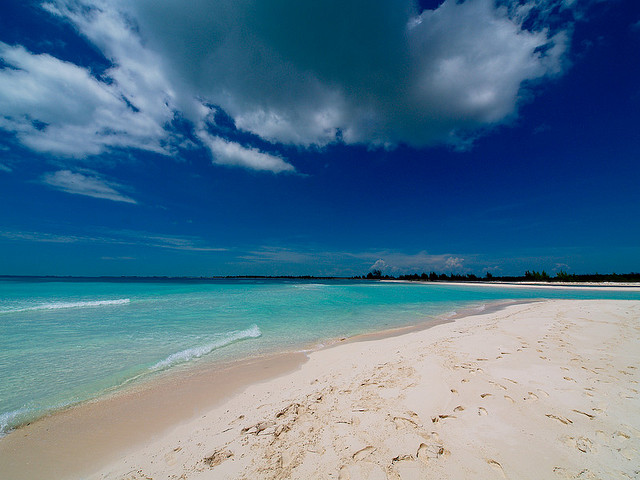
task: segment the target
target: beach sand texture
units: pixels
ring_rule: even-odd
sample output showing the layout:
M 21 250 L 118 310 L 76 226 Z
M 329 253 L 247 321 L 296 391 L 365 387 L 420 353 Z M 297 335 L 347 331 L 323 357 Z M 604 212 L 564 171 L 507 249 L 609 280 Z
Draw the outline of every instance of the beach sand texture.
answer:
M 558 300 L 511 306 L 497 312 L 467 317 L 431 329 L 385 339 L 350 343 L 312 353 L 309 360 L 296 372 L 252 386 L 200 418 L 184 424 L 151 443 L 136 450 L 91 478 L 101 479 L 277 479 L 284 478 L 387 479 L 472 478 L 493 479 L 623 479 L 640 477 L 640 301 L 572 301 Z

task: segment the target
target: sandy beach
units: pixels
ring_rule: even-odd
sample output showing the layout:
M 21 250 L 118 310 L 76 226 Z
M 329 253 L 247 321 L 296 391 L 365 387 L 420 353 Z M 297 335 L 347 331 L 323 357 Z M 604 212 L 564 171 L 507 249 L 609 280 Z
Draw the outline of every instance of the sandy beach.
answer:
M 311 353 L 305 363 L 294 363 L 294 372 L 280 366 L 271 373 L 279 376 L 238 389 L 196 417 L 162 429 L 135 436 L 135 427 L 122 432 L 123 451 L 107 466 L 97 444 L 92 462 L 74 464 L 74 451 L 66 451 L 67 478 L 118 479 L 266 479 L 292 478 L 379 479 L 448 478 L 517 479 L 638 478 L 640 471 L 640 302 L 611 300 L 550 300 L 509 306 L 500 310 L 461 318 L 428 329 L 380 339 L 349 342 Z M 28 471 L 48 471 L 41 457 L 28 465 L 10 460 L 8 441 L 13 437 L 16 455 L 20 452 L 15 436 L 29 430 L 21 429 L 0 442 L 0 462 L 21 478 L 29 478 Z M 176 393 L 189 405 L 189 388 Z

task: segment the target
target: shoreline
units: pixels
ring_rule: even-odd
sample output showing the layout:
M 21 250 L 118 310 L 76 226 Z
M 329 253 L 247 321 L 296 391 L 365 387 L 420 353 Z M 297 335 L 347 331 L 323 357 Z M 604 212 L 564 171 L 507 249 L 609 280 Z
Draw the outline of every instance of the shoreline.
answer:
M 248 358 L 180 367 L 123 387 L 104 395 L 59 409 L 13 429 L 0 438 L 0 471 L 10 472 L 12 479 L 28 479 L 51 474 L 53 468 L 57 475 L 63 478 L 82 478 L 95 470 L 96 463 L 108 464 L 124 452 L 144 443 L 150 438 L 155 438 L 217 406 L 250 386 L 272 380 L 301 368 L 314 352 L 330 350 L 338 345 L 386 339 L 421 331 L 465 317 L 529 302 L 499 300 L 482 305 L 482 310 L 474 307 L 429 318 L 419 323 L 341 338 L 334 338 L 319 344 L 315 343 L 299 349 L 273 352 Z M 32 464 L 30 457 L 34 451 L 40 452 L 37 464 Z M 185 401 L 178 392 L 189 391 L 189 398 Z M 223 385 L 221 389 L 212 384 Z
M 534 282 L 512 282 L 490 281 L 470 281 L 466 282 L 446 281 L 396 280 L 398 279 L 383 279 L 379 282 L 427 285 L 443 285 L 466 286 L 504 287 L 515 288 L 531 288 L 554 289 L 601 291 L 610 291 L 614 290 L 627 291 L 640 291 L 640 283 L 634 282 Z
M 301 352 L 292 352 L 214 367 L 185 369 L 178 375 L 167 375 L 160 383 L 73 407 L 43 418 L 12 432 L 0 441 L 0 470 L 11 473 L 10 478 L 35 478 L 52 474 L 57 478 L 82 478 L 103 465 L 122 457 L 126 452 L 138 451 L 151 441 L 160 441 L 186 425 L 193 424 L 203 413 L 215 411 L 229 404 L 229 399 L 246 396 L 247 391 L 263 388 L 295 375 L 308 368 L 308 363 L 319 357 L 326 358 L 343 349 L 359 349 L 375 344 L 383 346 L 404 339 L 411 341 L 427 332 L 446 330 L 454 331 L 460 323 L 473 323 L 476 317 L 489 318 L 507 310 L 525 311 L 531 305 L 562 302 L 613 303 L 626 301 L 576 300 L 543 300 L 539 302 L 520 302 L 487 306 L 484 311 L 467 311 L 437 323 L 429 322 L 418 325 L 355 336 L 345 340 L 337 339 L 328 345 Z M 210 383 L 216 379 L 226 386 L 223 392 Z M 90 433 L 96 430 L 106 433 L 106 437 Z M 189 398 L 186 408 L 183 401 L 185 394 Z M 37 457 L 32 462 L 33 452 L 38 452 Z
M 640 337 L 640 300 L 547 300 L 540 302 L 509 306 L 499 311 L 462 318 L 429 329 L 383 339 L 349 343 L 314 352 L 299 370 L 249 387 L 201 417 L 180 425 L 90 476 L 94 480 L 162 478 L 205 479 L 237 479 L 382 478 L 401 479 L 514 478 L 523 479 L 634 478 L 640 462 L 640 354 L 636 347 Z
M 463 317 L 503 308 L 509 305 L 537 301 L 538 300 L 497 300 L 463 309 L 459 312 L 452 311 L 431 317 L 425 317 L 419 322 L 397 327 L 386 328 L 382 330 L 356 334 L 349 337 L 339 337 L 326 339 L 321 342 L 312 342 L 293 349 L 275 350 L 247 357 L 234 358 L 211 361 L 205 359 L 194 365 L 184 364 L 175 366 L 166 370 L 140 374 L 133 378 L 128 379 L 119 385 L 111 387 L 92 398 L 65 405 L 54 407 L 36 418 L 15 426 L 7 432 L 0 435 L 0 441 L 15 431 L 19 430 L 43 420 L 86 405 L 107 400 L 113 400 L 123 395 L 132 395 L 140 391 L 169 383 L 174 376 L 178 378 L 184 375 L 209 375 L 218 371 L 231 370 L 237 366 L 252 365 L 264 362 L 268 363 L 277 357 L 285 355 L 295 356 L 299 354 L 307 355 L 315 351 L 331 348 L 337 344 L 386 338 L 425 329 Z M 301 361 L 298 365 L 305 362 Z

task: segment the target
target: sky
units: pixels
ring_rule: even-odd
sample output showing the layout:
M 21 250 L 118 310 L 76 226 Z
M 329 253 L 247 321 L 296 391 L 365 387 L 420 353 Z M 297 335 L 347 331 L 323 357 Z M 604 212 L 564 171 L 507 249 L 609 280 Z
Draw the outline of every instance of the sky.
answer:
M 391 275 L 428 272 L 518 275 L 527 270 L 579 273 L 640 272 L 640 3 L 635 0 L 355 0 L 308 2 L 294 0 L 4 0 L 0 6 L 0 275 L 156 275 L 179 276 L 240 275 L 362 275 L 375 268 Z

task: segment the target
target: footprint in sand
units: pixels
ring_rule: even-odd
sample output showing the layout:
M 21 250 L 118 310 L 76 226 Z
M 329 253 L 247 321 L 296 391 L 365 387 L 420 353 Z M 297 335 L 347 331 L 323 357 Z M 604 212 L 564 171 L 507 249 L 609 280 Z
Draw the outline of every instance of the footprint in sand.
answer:
M 413 461 L 414 457 L 410 454 L 401 454 L 399 455 L 398 455 L 392 459 L 392 464 L 397 463 L 404 461 Z
M 481 416 L 487 416 L 488 414 L 487 410 L 483 407 L 478 407 L 478 415 Z
M 503 390 L 508 390 L 506 389 L 508 388 L 503 385 L 496 382 L 490 381 L 489 382 L 489 383 L 496 387 L 501 388 Z
M 356 461 L 360 461 L 365 458 L 371 454 L 375 451 L 374 447 L 369 445 L 359 450 L 352 455 L 352 458 Z
M 551 419 L 557 420 L 558 421 L 565 425 L 572 424 L 573 422 L 569 419 L 561 416 L 557 416 L 552 414 L 546 414 L 545 416 Z
M 203 459 L 204 463 L 208 465 L 211 469 L 225 461 L 234 456 L 232 452 L 228 450 L 222 449 L 223 450 L 216 451 L 211 455 Z
M 417 458 L 425 463 L 428 463 L 429 455 L 428 447 L 425 443 L 421 443 L 418 448 L 416 456 Z
M 507 478 L 504 472 L 504 470 L 501 464 L 495 460 L 491 459 L 486 459 L 487 463 L 495 470 L 501 474 L 503 478 Z
M 454 419 L 458 417 L 455 417 L 457 416 L 445 414 L 441 414 L 436 417 L 432 417 L 432 423 L 437 423 L 441 420 L 449 419 L 450 418 Z
M 513 404 L 514 402 L 515 404 L 515 400 L 511 397 L 507 395 L 504 395 L 504 399 L 508 401 Z
M 489 393 L 484 393 L 480 395 L 482 399 L 483 398 L 492 397 L 493 395 Z
M 629 435 L 624 432 L 620 431 L 616 431 L 613 435 L 619 439 L 626 440 L 630 439 L 630 435 Z
M 455 412 L 459 412 L 465 410 L 465 408 L 463 406 L 459 405 L 455 407 L 453 411 Z
M 418 459 L 425 463 L 428 463 L 430 459 L 436 459 L 445 456 L 447 456 L 451 453 L 442 446 L 444 445 L 438 444 L 432 445 L 430 446 L 424 443 L 421 443 L 418 448 L 416 455 Z
M 573 412 L 575 412 L 585 416 L 591 420 L 595 418 L 595 416 L 580 410 L 574 409 L 573 408 Z
M 579 437 L 576 441 L 576 448 L 583 453 L 590 453 L 593 449 L 593 445 L 592 441 L 588 438 L 584 437 Z
M 412 427 L 417 428 L 418 424 L 412 420 L 408 418 L 404 417 L 393 417 L 393 421 L 397 429 L 402 429 Z

